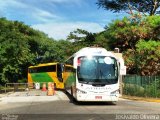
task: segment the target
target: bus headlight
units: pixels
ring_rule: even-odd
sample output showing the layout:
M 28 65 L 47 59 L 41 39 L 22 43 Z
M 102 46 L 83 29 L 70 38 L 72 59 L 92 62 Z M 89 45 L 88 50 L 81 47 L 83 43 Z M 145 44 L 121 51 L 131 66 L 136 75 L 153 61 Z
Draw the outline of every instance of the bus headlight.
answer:
M 82 91 L 84 90 L 77 89 L 77 93 L 82 94 L 86 94 L 88 92 Z
M 115 95 L 114 96 L 118 94 L 119 94 L 119 89 L 114 91 L 113 92 L 112 90 L 111 95 Z

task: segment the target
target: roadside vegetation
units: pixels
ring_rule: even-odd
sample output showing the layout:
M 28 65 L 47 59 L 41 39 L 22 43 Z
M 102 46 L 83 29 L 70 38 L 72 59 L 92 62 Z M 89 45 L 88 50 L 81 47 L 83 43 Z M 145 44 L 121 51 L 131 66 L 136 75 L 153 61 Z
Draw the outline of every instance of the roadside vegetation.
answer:
M 5 18 L 0 18 L 0 82 L 2 85 L 8 82 L 17 82 L 26 81 L 27 73 L 27 68 L 31 65 L 35 65 L 40 63 L 53 62 L 59 61 L 63 63 L 66 59 L 68 57 L 78 50 L 83 47 L 89 46 L 96 45 L 106 48 L 108 50 L 112 50 L 116 47 L 120 48 L 120 52 L 122 52 L 124 57 L 127 68 L 127 74 L 148 75 L 160 75 L 160 18 L 158 9 L 160 5 L 160 1 L 156 0 L 157 2 L 153 5 L 157 4 L 154 9 L 146 6 L 152 5 L 152 0 L 147 1 L 137 2 L 132 1 L 128 2 L 128 0 L 122 2 L 121 0 L 116 1 L 114 0 L 98 0 L 97 5 L 102 8 L 116 12 L 127 11 L 128 16 L 118 20 L 112 21 L 110 24 L 106 25 L 105 30 L 99 33 L 91 33 L 85 30 L 79 29 L 71 32 L 66 40 L 54 40 L 53 38 L 49 38 L 47 35 L 40 31 L 35 30 L 29 26 L 21 22 L 17 21 L 10 21 Z M 140 6 L 142 3 L 146 7 Z M 111 5 L 111 1 L 113 2 Z

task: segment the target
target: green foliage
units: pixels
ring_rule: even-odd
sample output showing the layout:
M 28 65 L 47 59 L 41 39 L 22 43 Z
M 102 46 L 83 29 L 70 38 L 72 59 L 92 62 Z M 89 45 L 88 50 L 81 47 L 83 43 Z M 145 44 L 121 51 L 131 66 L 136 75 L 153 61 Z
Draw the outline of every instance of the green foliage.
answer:
M 9 22 L 3 18 L 1 19 L 0 20 L 0 26 L 1 24 L 0 33 L 0 54 L 0 63 L 1 67 L 0 70 L 1 74 L 0 79 L 1 77 L 2 82 L 15 82 L 22 73 L 21 66 L 26 63 L 30 61 L 30 57 L 29 59 L 30 53 L 29 55 L 30 51 L 26 40 L 26 35 L 25 37 L 24 33 L 19 33 L 21 32 L 26 32 L 24 31 L 25 27 L 26 26 L 21 23 L 18 24 L 18 22 Z M 20 25 L 22 28 L 24 28 L 19 30 Z
M 72 32 L 69 33 L 71 34 L 69 34 L 67 39 L 70 40 L 71 40 L 80 44 L 89 46 L 93 46 L 95 41 L 96 34 L 94 33 L 89 32 L 85 30 L 79 29 L 76 30 Z
M 74 52 L 78 51 L 78 50 L 83 47 L 96 46 L 94 45 L 98 46 L 103 47 L 107 49 L 109 49 L 108 44 L 108 39 L 104 36 L 104 32 L 96 33 L 92 33 L 85 30 L 79 29 L 78 29 L 74 31 L 69 34 L 67 40 L 72 41 L 74 48 Z
M 137 78 L 135 79 L 131 79 L 129 75 L 124 81 L 123 92 L 123 94 L 128 95 L 134 96 L 145 97 L 156 97 L 160 98 L 160 80 L 158 76 L 137 76 Z M 139 78 L 141 79 L 138 79 Z
M 73 46 L 73 44 L 65 40 L 59 40 L 61 41 L 57 41 L 55 44 L 56 48 L 55 47 L 56 53 L 56 58 L 58 62 L 63 62 L 74 53 L 78 50 L 75 50 L 76 46 Z
M 105 33 L 104 35 L 105 31 L 102 32 L 98 33 L 97 34 L 95 38 L 95 45 L 97 45 L 101 47 L 106 48 L 108 50 L 110 50 L 109 43 L 109 39 L 105 37 Z M 113 49 L 112 48 L 112 50 L 113 50 Z
M 133 49 L 129 49 L 125 52 L 124 56 L 125 62 L 128 68 L 128 72 L 133 74 L 148 75 L 159 75 L 160 73 L 160 62 L 159 64 L 160 56 L 160 41 L 148 40 L 150 41 L 141 40 L 140 39 L 136 45 L 136 49 L 134 51 Z
M 145 89 L 141 86 L 133 84 L 125 84 L 123 89 L 123 93 L 126 95 L 137 96 L 143 96 L 144 94 Z
M 128 69 L 127 69 L 130 74 L 132 73 L 132 74 L 149 75 L 159 75 L 160 73 L 160 62 L 159 64 L 160 56 L 160 42 L 158 41 L 151 40 L 147 41 L 143 40 L 141 40 L 136 44 L 136 48 L 135 50 L 131 49 L 128 49 L 124 54 L 125 63 L 126 63 Z
M 16 21 L 9 21 L 4 18 L 1 18 L 0 21 L 0 50 L 0 83 L 13 82 L 18 82 L 19 79 L 23 79 L 26 78 L 27 74 L 27 70 L 28 66 L 41 63 L 50 62 L 62 61 L 68 56 L 64 54 L 66 53 L 65 52 L 70 45 L 71 43 L 67 41 L 56 41 L 50 38 L 45 34 L 39 31 L 37 31 L 26 25 L 20 22 Z M 69 57 L 69 52 L 68 55 Z
M 156 97 L 160 98 L 160 80 L 157 80 L 153 82 L 149 85 L 143 86 L 146 88 L 144 94 L 144 96 L 152 97 Z
M 135 46 L 137 42 L 141 39 L 148 40 L 152 38 L 154 38 L 154 40 L 158 39 L 159 33 L 155 32 L 155 28 L 159 26 L 160 24 L 160 16 L 149 16 L 149 17 L 141 19 L 141 20 L 134 19 L 134 20 L 131 18 L 126 18 L 126 17 L 121 20 L 116 20 L 108 26 L 105 32 L 105 36 L 106 38 L 110 38 L 110 40 L 109 42 L 112 49 L 116 47 L 115 46 L 120 48 L 123 52 L 124 51 L 127 49 L 135 49 Z
M 127 68 L 128 73 L 146 75 L 155 75 L 159 74 L 159 64 L 158 59 L 160 59 L 158 50 L 159 52 L 160 28 L 160 16 L 151 16 L 140 18 L 137 15 L 137 18 L 128 18 L 126 17 L 121 20 L 116 20 L 110 24 L 109 25 L 104 32 L 104 36 L 108 39 L 108 43 L 110 47 L 110 49 L 114 49 L 116 47 L 120 48 L 121 52 L 124 52 L 124 57 Z M 142 51 L 146 51 L 144 55 Z M 142 40 L 145 42 L 140 42 Z
M 151 16 L 147 17 L 144 21 L 144 23 L 147 23 L 146 26 L 148 29 L 148 35 L 150 39 L 159 40 L 160 40 L 160 16 Z
M 145 18 L 147 19 L 144 20 L 145 23 L 148 22 L 148 26 L 152 28 L 154 28 L 158 26 L 156 25 L 160 25 L 160 16 L 159 15 L 155 16 L 157 15 L 153 16 L 149 16 Z
M 136 58 L 138 63 L 137 66 L 142 75 L 156 75 L 160 74 L 160 61 L 159 63 L 160 57 L 160 41 L 155 41 L 151 40 L 147 41 L 141 40 L 137 43 L 136 48 L 137 48 L 136 50 L 137 58 Z
M 133 14 L 134 11 L 141 13 L 146 14 L 152 15 L 159 14 L 160 0 L 98 0 L 97 5 L 98 3 L 98 6 L 103 8 L 107 10 L 109 10 L 115 12 L 126 11 L 124 12 L 128 11 L 129 14 Z
M 18 83 L 27 83 L 27 79 L 25 77 L 24 79 L 18 80 Z
M 155 84 L 154 82 L 149 85 L 146 85 L 142 87 L 143 86 L 139 86 L 134 84 L 125 84 L 124 88 L 123 89 L 123 93 L 126 95 L 136 96 L 143 97 L 156 97 L 160 98 L 160 89 L 154 85 L 157 84 L 157 85 L 160 84 L 158 80 Z
M 125 61 L 125 65 L 127 66 L 127 73 L 132 74 L 137 74 L 138 72 L 137 65 L 136 67 L 137 63 L 136 58 L 137 55 L 135 54 L 135 50 L 131 49 L 127 49 L 124 53 L 123 57 Z

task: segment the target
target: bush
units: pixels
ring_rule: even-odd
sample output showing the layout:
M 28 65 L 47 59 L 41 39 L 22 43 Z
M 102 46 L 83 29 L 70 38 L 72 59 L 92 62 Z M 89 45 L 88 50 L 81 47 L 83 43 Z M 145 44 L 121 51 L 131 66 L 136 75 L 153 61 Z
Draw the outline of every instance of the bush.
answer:
M 18 80 L 18 83 L 27 83 L 27 79 L 23 78 L 25 79 Z
M 123 89 L 123 93 L 127 95 L 136 96 L 143 96 L 145 91 L 145 89 L 141 86 L 134 84 L 125 84 Z
M 123 93 L 126 95 L 136 96 L 143 97 L 156 97 L 160 98 L 160 80 L 155 80 L 157 81 L 153 81 L 149 84 L 143 85 L 143 86 L 135 84 L 128 84 L 130 83 L 124 84 L 123 91 Z

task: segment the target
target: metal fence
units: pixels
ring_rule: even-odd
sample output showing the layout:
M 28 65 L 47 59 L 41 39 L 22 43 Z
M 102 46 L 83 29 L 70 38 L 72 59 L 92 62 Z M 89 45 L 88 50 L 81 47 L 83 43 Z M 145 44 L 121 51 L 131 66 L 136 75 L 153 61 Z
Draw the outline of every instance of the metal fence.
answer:
M 48 85 L 51 83 L 51 84 L 55 84 L 53 85 L 54 89 L 56 89 L 56 85 L 55 87 L 56 84 L 53 82 L 35 82 L 33 83 L 7 83 L 3 86 L 0 85 L 0 94 L 4 93 L 15 92 L 22 92 L 26 91 L 24 92 L 28 91 L 27 92 L 31 91 L 40 90 L 41 88 L 42 91 L 46 91 L 48 89 Z
M 15 92 L 19 91 L 20 92 L 21 91 L 25 91 L 30 89 L 28 88 L 34 88 L 34 84 L 22 83 L 6 83 L 5 86 L 5 90 L 4 88 L 5 92 L 4 90 L 5 94 L 7 92 Z
M 160 76 L 146 76 L 130 75 L 126 75 L 125 77 L 124 75 L 123 84 L 123 94 L 128 95 L 134 96 L 145 97 L 149 97 L 160 98 Z
M 52 88 L 54 88 L 54 85 L 53 84 L 55 83 L 51 82 L 37 82 L 33 83 L 6 83 L 5 86 L 0 86 L 0 95 L 1 93 L 5 96 L 15 97 L 32 96 L 47 96 L 49 92 L 48 85 L 51 84 L 53 85 Z

